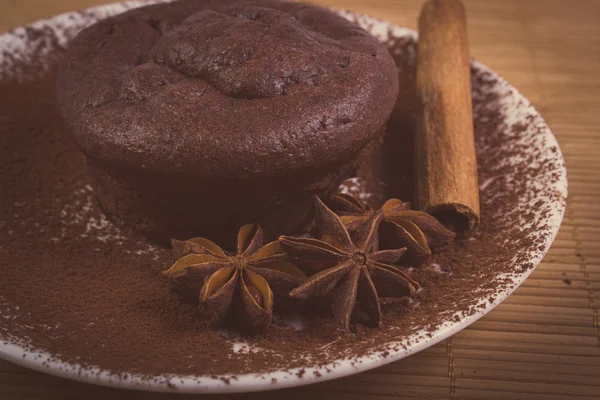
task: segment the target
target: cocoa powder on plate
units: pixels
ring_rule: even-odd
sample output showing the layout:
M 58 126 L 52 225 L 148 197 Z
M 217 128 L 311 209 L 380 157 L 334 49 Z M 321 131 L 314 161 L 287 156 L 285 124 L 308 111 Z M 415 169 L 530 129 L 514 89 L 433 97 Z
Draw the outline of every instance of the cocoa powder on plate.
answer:
M 414 298 L 383 301 L 384 319 L 381 329 L 358 328 L 355 334 L 340 333 L 324 304 L 310 303 L 296 311 L 305 325 L 300 331 L 289 323 L 290 315 L 277 315 L 272 326 L 260 336 L 237 338 L 214 329 L 208 320 L 199 318 L 194 307 L 184 304 L 170 292 L 168 282 L 160 273 L 174 261 L 171 252 L 109 222 L 99 209 L 85 171 L 84 159 L 66 133 L 55 102 L 55 71 L 51 68 L 41 76 L 23 84 L 6 77 L 0 88 L 0 340 L 50 352 L 56 359 L 81 364 L 83 369 L 99 366 L 126 379 L 133 373 L 150 377 L 187 374 L 221 377 L 227 384 L 233 375 L 322 365 L 318 377 L 331 371 L 330 363 L 340 358 L 356 359 L 370 352 L 385 357 L 409 343 L 406 338 L 422 329 L 418 342 L 442 323 L 472 314 L 495 298 L 498 291 L 513 285 L 511 277 L 533 267 L 530 249 L 542 251 L 551 228 L 534 223 L 551 213 L 547 202 L 539 201 L 527 207 L 524 201 L 551 195 L 552 182 L 559 179 L 562 166 L 545 159 L 536 146 L 524 147 L 519 140 L 529 137 L 528 129 L 541 129 L 538 117 L 531 116 L 527 124 L 507 125 L 500 95 L 491 89 L 498 83 L 493 75 L 473 68 L 473 95 L 482 207 L 481 225 L 469 240 L 459 241 L 433 257 L 432 266 L 411 272 L 424 288 Z M 401 94 L 382 149 L 343 188 L 376 206 L 389 195 L 411 200 L 413 187 L 412 152 L 415 116 L 419 111 L 414 98 L 414 42 L 411 38 L 389 39 L 389 47 L 397 62 L 401 84 Z M 532 178 L 549 172 L 553 178 L 544 185 L 532 186 Z M 232 351 L 234 338 L 246 344 Z M 55 63 L 60 57 L 59 49 L 50 59 Z

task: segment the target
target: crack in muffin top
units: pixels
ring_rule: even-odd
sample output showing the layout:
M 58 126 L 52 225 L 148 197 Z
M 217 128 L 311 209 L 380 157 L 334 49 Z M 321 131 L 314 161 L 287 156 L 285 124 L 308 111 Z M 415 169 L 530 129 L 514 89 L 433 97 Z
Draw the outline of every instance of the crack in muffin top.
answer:
M 58 80 L 58 94 L 62 112 L 76 142 L 93 162 L 116 170 L 160 172 L 215 178 L 242 178 L 283 175 L 337 164 L 358 155 L 383 129 L 395 102 L 398 88 L 396 68 L 391 57 L 379 42 L 356 25 L 321 7 L 273 0 L 185 0 L 177 2 L 147 6 L 101 21 L 80 33 L 65 54 Z

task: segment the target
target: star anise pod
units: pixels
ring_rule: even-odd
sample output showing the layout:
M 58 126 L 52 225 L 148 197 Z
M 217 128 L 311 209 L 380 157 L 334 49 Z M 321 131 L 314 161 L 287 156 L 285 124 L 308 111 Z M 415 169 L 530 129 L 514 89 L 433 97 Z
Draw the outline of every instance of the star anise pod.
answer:
M 181 257 L 164 273 L 171 281 L 175 290 L 187 298 L 199 299 L 200 304 L 213 312 L 218 322 L 222 323 L 228 321 L 251 331 L 259 330 L 268 326 L 272 318 L 274 294 L 285 296 L 305 279 L 305 275 L 288 260 L 277 240 L 262 246 L 264 237 L 262 229 L 257 224 L 249 224 L 240 228 L 237 240 L 237 250 L 235 255 L 230 255 L 215 243 L 205 238 L 195 238 L 184 241 L 172 240 L 173 249 Z
M 352 319 L 374 327 L 380 326 L 381 318 L 380 297 L 400 297 L 412 295 L 420 285 L 398 268 L 390 265 L 398 260 L 405 252 L 406 248 L 378 251 L 374 251 L 373 247 L 377 230 L 384 213 L 379 211 L 371 215 L 368 219 L 357 231 L 353 240 L 340 218 L 317 198 L 316 203 L 316 219 L 320 229 L 320 239 L 282 236 L 279 240 L 283 248 L 309 277 L 305 282 L 290 292 L 290 297 L 300 300 L 323 296 L 330 296 L 334 315 L 341 327 L 348 330 Z
M 432 252 L 444 247 L 450 241 L 454 239 L 455 233 L 445 228 L 436 218 L 422 211 L 411 210 L 411 204 L 397 199 L 389 199 L 382 207 L 383 221 L 379 228 L 377 244 L 381 248 L 388 248 L 407 247 L 407 254 L 402 258 L 401 263 L 407 265 L 418 266 L 429 262 Z M 335 194 L 329 199 L 330 205 L 337 212 L 348 229 L 352 232 L 359 228 L 375 211 L 366 207 L 358 199 L 346 194 Z

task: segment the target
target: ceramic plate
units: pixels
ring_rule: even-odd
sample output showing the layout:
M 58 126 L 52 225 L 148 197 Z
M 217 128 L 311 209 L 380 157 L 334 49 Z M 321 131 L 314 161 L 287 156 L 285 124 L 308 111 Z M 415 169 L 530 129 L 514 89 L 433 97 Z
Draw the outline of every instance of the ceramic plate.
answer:
M 499 289 L 492 299 L 488 296 L 480 299 L 482 306 L 470 316 L 449 319 L 423 340 L 414 340 L 421 332 L 416 332 L 410 337 L 398 337 L 394 343 L 385 343 L 390 350 L 385 356 L 381 356 L 381 343 L 373 346 L 373 352 L 362 357 L 358 362 L 345 359 L 336 360 L 336 367 L 326 374 L 312 374 L 312 368 L 307 368 L 304 374 L 295 375 L 295 370 L 277 371 L 264 374 L 251 374 L 239 375 L 228 383 L 208 376 L 173 376 L 168 379 L 154 380 L 150 377 L 131 375 L 129 379 L 123 380 L 99 368 L 81 371 L 78 365 L 63 363 L 44 351 L 33 352 L 24 348 L 18 337 L 3 337 L 0 328 L 0 357 L 23 366 L 74 380 L 117 387 L 155 391 L 170 391 L 208 393 L 257 391 L 296 386 L 342 377 L 371 369 L 401 359 L 431 346 L 468 326 L 486 314 L 513 292 L 532 272 L 533 268 L 524 268 L 523 272 L 510 274 L 511 283 Z M 498 109 L 504 119 L 497 137 L 506 138 L 498 146 L 517 146 L 525 153 L 534 155 L 533 163 L 543 161 L 559 167 L 551 171 L 543 170 L 531 178 L 530 191 L 521 201 L 519 209 L 526 210 L 534 203 L 542 204 L 545 211 L 527 222 L 535 227 L 544 227 L 547 234 L 542 244 L 525 250 L 531 263 L 537 265 L 552 243 L 560 225 L 565 208 L 567 193 L 566 171 L 560 150 L 553 135 L 537 112 L 517 90 L 491 70 L 477 61 L 472 61 L 473 94 L 480 97 L 483 107 L 492 107 Z M 36 71 L 46 70 L 48 61 L 39 49 L 39 43 L 49 39 L 43 35 L 33 37 L 27 34 L 29 28 L 43 29 L 59 39 L 60 45 L 66 45 L 76 32 L 95 21 L 141 5 L 141 2 L 127 2 L 96 7 L 77 13 L 68 13 L 34 23 L 28 27 L 22 27 L 0 37 L 0 77 L 8 70 L 14 70 L 15 54 L 19 53 L 19 63 L 24 61 Z M 414 45 L 418 35 L 413 31 L 365 16 L 360 16 L 347 11 L 337 11 L 343 16 L 365 28 L 383 42 L 393 39 L 402 39 L 409 43 L 407 57 L 414 57 Z M 524 127 L 523 134 L 516 138 L 511 137 L 511 128 L 518 125 Z M 3 310 L 8 307 L 0 308 L 0 317 L 11 318 Z M 487 181 L 480 184 L 482 190 L 488 185 Z M 538 191 L 540 186 L 551 190 Z M 24 74 L 18 79 L 28 79 Z

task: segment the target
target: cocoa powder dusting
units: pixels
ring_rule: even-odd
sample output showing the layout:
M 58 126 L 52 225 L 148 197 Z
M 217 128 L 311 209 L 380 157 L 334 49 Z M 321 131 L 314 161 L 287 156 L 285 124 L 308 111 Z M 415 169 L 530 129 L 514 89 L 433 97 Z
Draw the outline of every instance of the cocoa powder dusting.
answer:
M 304 328 L 291 324 L 289 315 L 276 315 L 273 325 L 260 336 L 239 338 L 213 329 L 210 321 L 199 318 L 195 308 L 182 303 L 161 274 L 174 260 L 170 250 L 151 245 L 143 238 L 110 224 L 100 210 L 85 172 L 84 159 L 66 133 L 55 103 L 55 69 L 51 69 L 30 82 L 17 83 L 6 77 L 0 87 L 0 317 L 0 339 L 51 352 L 59 360 L 81 364 L 84 370 L 97 365 L 127 380 L 133 373 L 154 378 L 176 374 L 214 376 L 228 384 L 244 373 L 264 373 L 284 368 L 302 378 L 305 367 L 322 366 L 313 376 L 320 377 L 331 371 L 333 360 L 344 358 L 356 359 L 368 353 L 383 357 L 423 339 L 442 323 L 456 321 L 475 312 L 512 284 L 512 277 L 534 267 L 529 250 L 545 251 L 546 238 L 553 228 L 536 224 L 551 213 L 548 200 L 528 203 L 531 199 L 553 198 L 553 184 L 561 179 L 562 167 L 541 154 L 530 129 L 544 129 L 540 117 L 531 115 L 527 123 L 508 124 L 503 103 L 509 92 L 491 89 L 499 84 L 494 76 L 478 67 L 472 70 L 473 96 L 481 194 L 481 223 L 470 239 L 460 241 L 435 255 L 431 267 L 412 271 L 412 277 L 424 287 L 413 299 L 383 301 L 384 322 L 381 329 L 360 328 L 354 335 L 340 332 L 325 305 L 311 302 L 296 311 Z M 417 108 L 414 96 L 415 44 L 413 38 L 389 39 L 388 46 L 397 63 L 401 85 L 401 95 L 389 125 L 385 143 L 379 154 L 360 169 L 358 177 L 347 182 L 343 190 L 353 192 L 377 207 L 385 197 L 397 196 L 410 201 L 413 192 L 412 145 Z M 543 175 L 553 177 L 538 187 L 532 179 Z M 60 57 L 60 51 L 49 58 L 54 64 Z

